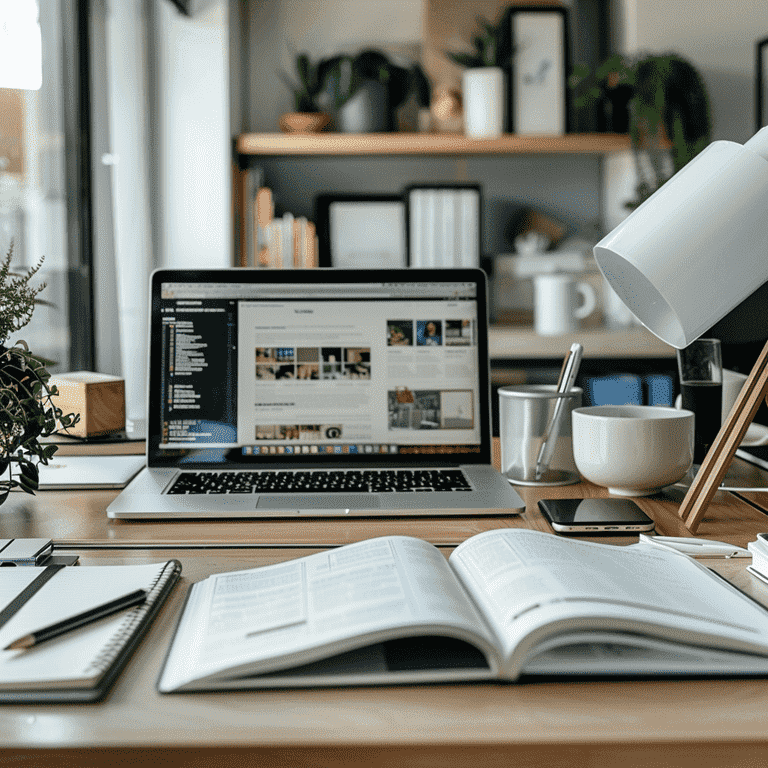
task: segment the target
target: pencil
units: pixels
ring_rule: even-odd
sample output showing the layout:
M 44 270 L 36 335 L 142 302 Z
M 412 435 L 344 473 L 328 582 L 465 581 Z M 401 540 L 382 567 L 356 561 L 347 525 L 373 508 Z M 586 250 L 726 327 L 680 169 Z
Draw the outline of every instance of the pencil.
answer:
M 6 646 L 3 650 L 14 650 L 31 648 L 37 645 L 130 607 L 142 604 L 146 600 L 147 592 L 141 588 L 132 592 L 73 616 L 18 638 Z

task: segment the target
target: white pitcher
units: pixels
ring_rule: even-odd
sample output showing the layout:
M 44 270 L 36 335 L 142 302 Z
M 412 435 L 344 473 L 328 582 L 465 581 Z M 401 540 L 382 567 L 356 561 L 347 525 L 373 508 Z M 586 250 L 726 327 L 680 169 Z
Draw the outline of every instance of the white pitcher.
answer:
M 574 332 L 578 329 L 579 321 L 585 318 L 595 310 L 597 305 L 596 292 L 590 284 L 577 281 L 572 275 L 558 273 L 538 275 L 534 277 L 534 330 L 540 335 L 560 335 Z M 581 304 L 577 303 L 581 296 Z

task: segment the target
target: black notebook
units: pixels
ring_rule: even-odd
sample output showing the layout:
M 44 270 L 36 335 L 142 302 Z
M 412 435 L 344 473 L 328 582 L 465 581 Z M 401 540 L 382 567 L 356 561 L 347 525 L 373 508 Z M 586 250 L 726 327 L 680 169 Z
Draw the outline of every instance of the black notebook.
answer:
M 0 569 L 0 648 L 4 648 L 18 638 L 138 589 L 147 590 L 147 598 L 143 604 L 89 624 L 26 650 L 0 651 L 0 703 L 71 702 L 97 701 L 105 695 L 150 625 L 180 575 L 181 565 L 177 560 L 162 563 L 118 566 L 21 567 Z

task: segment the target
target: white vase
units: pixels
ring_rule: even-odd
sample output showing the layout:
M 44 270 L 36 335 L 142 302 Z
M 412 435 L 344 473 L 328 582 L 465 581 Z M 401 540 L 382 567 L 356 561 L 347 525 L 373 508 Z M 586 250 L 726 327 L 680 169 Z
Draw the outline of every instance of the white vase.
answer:
M 473 138 L 494 138 L 503 134 L 504 122 L 504 71 L 497 67 L 484 67 L 464 70 L 462 83 L 464 114 L 464 130 L 466 135 Z

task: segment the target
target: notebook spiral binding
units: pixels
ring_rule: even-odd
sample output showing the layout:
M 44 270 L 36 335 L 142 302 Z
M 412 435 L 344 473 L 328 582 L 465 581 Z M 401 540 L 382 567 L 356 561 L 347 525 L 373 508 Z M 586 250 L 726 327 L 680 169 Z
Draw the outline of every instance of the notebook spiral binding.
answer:
M 176 559 L 168 562 L 163 570 L 157 577 L 148 591 L 147 597 L 144 603 L 133 608 L 128 612 L 114 634 L 106 645 L 86 669 L 88 674 L 101 674 L 108 670 L 127 646 L 149 614 L 163 602 L 159 599 L 175 581 L 175 576 L 181 571 L 181 565 Z

